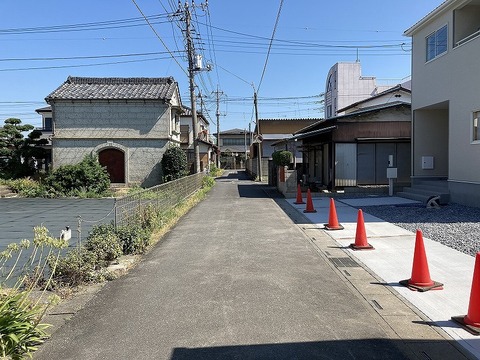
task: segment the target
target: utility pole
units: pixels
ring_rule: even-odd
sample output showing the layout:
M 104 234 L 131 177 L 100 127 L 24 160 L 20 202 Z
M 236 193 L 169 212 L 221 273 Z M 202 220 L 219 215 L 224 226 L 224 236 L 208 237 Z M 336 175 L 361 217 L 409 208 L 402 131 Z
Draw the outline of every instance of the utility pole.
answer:
M 191 104 L 193 137 L 195 158 L 194 167 L 194 173 L 200 172 L 200 159 L 199 144 L 198 139 L 199 129 L 197 117 L 196 104 L 195 86 L 194 79 L 195 74 L 194 61 L 194 48 L 192 39 L 191 34 L 191 15 L 189 7 L 188 2 L 185 2 L 184 8 L 186 28 L 186 36 L 187 48 L 188 64 L 189 86 Z
M 257 164 L 258 177 L 260 182 L 262 181 L 262 153 L 261 138 L 260 123 L 259 125 L 258 108 L 257 93 L 254 88 L 254 101 L 255 117 L 257 128 L 258 159 Z
M 219 155 L 217 158 L 217 167 L 220 168 L 220 153 L 221 155 L 220 146 L 220 99 L 220 95 L 223 95 L 223 91 L 219 91 L 218 83 L 217 85 L 217 90 L 218 91 L 212 92 L 216 94 L 216 115 L 217 125 L 216 123 L 217 131 L 217 146 L 219 150 Z

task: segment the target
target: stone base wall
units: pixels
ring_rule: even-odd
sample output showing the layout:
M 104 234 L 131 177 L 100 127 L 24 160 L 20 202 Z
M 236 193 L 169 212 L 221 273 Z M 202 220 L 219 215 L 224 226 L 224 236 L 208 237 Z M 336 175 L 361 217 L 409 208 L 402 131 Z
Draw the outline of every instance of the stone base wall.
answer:
M 75 164 L 81 161 L 87 154 L 96 153 L 106 148 L 115 148 L 123 151 L 125 155 L 125 176 L 127 185 L 136 184 L 147 187 L 153 186 L 161 183 L 162 175 L 161 164 L 161 160 L 168 145 L 168 140 L 152 139 L 118 139 L 106 141 L 99 139 L 88 140 L 84 139 L 54 139 L 52 154 L 52 159 L 53 169 L 69 164 Z
M 296 170 L 288 170 L 288 167 L 284 167 L 283 168 L 278 167 L 277 170 L 278 173 L 277 178 L 277 188 L 283 195 L 287 197 L 287 194 L 295 194 L 297 190 L 297 185 Z M 283 176 L 282 174 L 283 171 Z

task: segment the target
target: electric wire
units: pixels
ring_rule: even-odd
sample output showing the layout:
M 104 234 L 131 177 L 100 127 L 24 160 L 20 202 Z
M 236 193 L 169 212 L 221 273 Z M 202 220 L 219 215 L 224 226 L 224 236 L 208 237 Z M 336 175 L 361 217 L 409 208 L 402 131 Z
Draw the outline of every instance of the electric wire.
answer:
M 171 57 L 156 57 L 158 58 L 146 59 L 130 60 L 111 62 L 96 63 L 88 64 L 66 65 L 50 66 L 36 67 L 14 68 L 8 68 L 0 69 L 0 72 L 20 71 L 41 70 L 63 69 L 66 68 L 77 68 L 90 67 L 110 65 L 114 65 L 130 63 L 135 63 L 153 61 L 169 59 Z
M 87 23 L 69 24 L 50 26 L 36 27 L 20 28 L 0 29 L 0 35 L 10 35 L 35 34 L 69 32 L 88 31 L 92 31 L 110 29 L 115 29 L 133 27 L 144 26 L 146 25 L 139 22 L 144 20 L 141 18 L 131 18 L 127 19 L 113 20 Z M 156 22 L 153 21 L 165 18 L 170 14 L 163 14 L 159 15 L 151 15 L 148 20 L 155 24 L 165 23 L 168 21 Z
M 280 0 L 280 3 L 276 19 L 271 38 L 270 39 L 269 46 L 268 48 L 266 57 L 261 76 L 257 89 L 257 93 L 258 93 L 262 84 L 266 70 L 270 54 L 270 52 L 275 35 L 279 20 L 283 4 L 283 0 Z
M 132 1 L 145 20 L 156 36 L 160 41 L 165 48 L 169 53 L 171 57 L 177 64 L 185 74 L 187 76 L 189 76 L 187 72 L 179 62 L 170 50 L 164 41 L 157 32 L 153 26 L 150 22 L 147 16 L 146 16 L 138 5 L 136 1 L 137 0 L 132 0 Z

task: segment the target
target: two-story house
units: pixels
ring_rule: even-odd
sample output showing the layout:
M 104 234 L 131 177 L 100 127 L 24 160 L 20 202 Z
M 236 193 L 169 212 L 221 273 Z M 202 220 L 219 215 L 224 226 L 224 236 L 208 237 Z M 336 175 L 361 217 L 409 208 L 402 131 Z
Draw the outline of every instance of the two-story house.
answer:
M 198 141 L 200 160 L 200 172 L 207 168 L 208 168 L 211 163 L 217 163 L 217 147 L 214 143 L 214 140 L 209 131 L 209 123 L 203 114 L 197 112 L 197 120 L 199 132 L 196 137 Z M 195 160 L 194 137 L 192 114 L 191 109 L 187 107 L 183 107 L 183 112 L 180 118 L 180 140 L 182 149 L 186 152 L 189 170 L 193 173 Z
M 244 166 L 246 161 L 250 154 L 250 149 L 252 133 L 246 130 L 235 128 L 216 133 L 214 134 L 217 139 L 220 153 L 221 168 L 239 168 Z
M 94 153 L 98 155 L 100 163 L 106 167 L 112 183 L 128 184 L 138 184 L 142 186 L 150 186 L 160 183 L 162 178 L 161 163 L 162 157 L 169 144 L 180 144 L 180 116 L 182 108 L 178 85 L 173 78 L 103 78 L 69 77 L 66 81 L 46 97 L 46 102 L 51 106 L 53 123 L 52 148 L 52 164 L 54 169 L 62 165 L 78 163 L 88 154 Z
M 411 37 L 413 46 L 412 58 L 412 181 L 415 185 L 426 179 L 446 179 L 451 200 L 458 203 L 475 206 L 480 206 L 480 98 L 477 87 L 480 82 L 479 60 L 480 54 L 480 2 L 476 0 L 447 0 L 407 30 L 404 34 Z
M 42 139 L 47 139 L 48 143 L 42 147 L 46 150 L 46 156 L 42 164 L 38 164 L 38 168 L 45 171 L 48 171 L 52 160 L 52 131 L 53 127 L 52 112 L 51 106 L 47 106 L 35 110 L 38 114 L 42 116 L 42 127 L 34 129 L 40 131 L 42 135 L 41 136 Z

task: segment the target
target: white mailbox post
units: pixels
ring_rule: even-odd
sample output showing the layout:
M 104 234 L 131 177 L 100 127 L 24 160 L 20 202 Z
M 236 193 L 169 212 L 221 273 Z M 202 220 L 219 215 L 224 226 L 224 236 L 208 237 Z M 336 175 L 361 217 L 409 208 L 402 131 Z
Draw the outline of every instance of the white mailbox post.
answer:
M 393 196 L 393 180 L 397 178 L 397 168 L 392 167 L 388 167 L 390 168 L 387 168 L 387 177 L 389 181 L 389 196 Z

